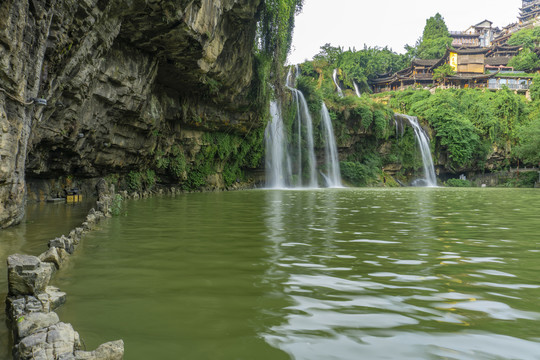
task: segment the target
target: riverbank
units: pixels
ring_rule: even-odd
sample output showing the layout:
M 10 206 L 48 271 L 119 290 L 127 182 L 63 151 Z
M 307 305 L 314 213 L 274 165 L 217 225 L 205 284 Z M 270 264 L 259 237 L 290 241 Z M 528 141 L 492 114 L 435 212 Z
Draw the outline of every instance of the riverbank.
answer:
M 103 180 L 92 179 L 86 182 L 77 182 L 84 199 L 97 195 L 96 206 L 91 208 L 80 226 L 75 225 L 64 235 L 48 241 L 48 250 L 37 256 L 18 254 L 7 256 L 8 272 L 8 293 L 6 303 L 6 321 L 11 333 L 11 338 L 4 342 L 8 347 L 12 345 L 13 359 L 52 359 L 64 354 L 70 359 L 89 359 L 114 360 L 123 358 L 124 345 L 122 340 L 106 343 L 91 352 L 81 350 L 84 343 L 72 325 L 61 322 L 55 310 L 66 302 L 66 295 L 57 288 L 48 285 L 55 273 L 64 267 L 84 237 L 95 228 L 104 219 L 121 212 L 123 201 L 130 199 L 143 199 L 155 196 L 173 196 L 188 193 L 180 188 L 161 186 L 148 191 L 130 192 L 126 190 L 115 192 L 115 185 Z M 56 182 L 39 181 L 34 183 L 29 183 L 29 202 L 45 204 L 55 190 L 61 193 L 65 187 L 62 181 Z M 199 192 L 234 191 L 256 187 L 255 179 L 248 182 L 237 182 L 225 189 L 213 187 L 201 188 Z
M 92 359 L 115 360 L 123 358 L 124 350 L 123 340 L 119 340 L 103 344 L 93 351 L 85 351 L 79 335 L 73 328 L 71 324 L 61 322 L 55 310 L 66 302 L 66 295 L 57 288 L 49 285 L 54 273 L 62 268 L 86 234 L 92 230 L 102 220 L 110 216 L 115 197 L 114 188 L 102 180 L 96 186 L 98 197 L 95 208 L 90 210 L 82 225 L 70 231 L 67 236 L 63 235 L 48 242 L 49 249 L 38 256 L 15 254 L 8 256 L 7 261 L 8 283 L 8 295 L 6 301 L 6 312 L 8 327 L 12 330 L 13 348 L 12 354 L 14 359 Z

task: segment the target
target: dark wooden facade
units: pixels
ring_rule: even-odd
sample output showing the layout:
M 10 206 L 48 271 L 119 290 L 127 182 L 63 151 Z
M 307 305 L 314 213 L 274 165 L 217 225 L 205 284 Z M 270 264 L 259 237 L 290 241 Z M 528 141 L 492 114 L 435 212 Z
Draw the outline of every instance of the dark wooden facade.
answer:
M 519 18 L 520 22 L 525 23 L 535 19 L 539 16 L 540 16 L 540 0 L 522 0 L 522 7 L 520 10 L 520 14 Z
M 369 83 L 375 93 L 396 90 L 403 90 L 407 88 L 424 88 L 428 89 L 437 87 L 444 88 L 486 88 L 496 90 L 506 86 L 514 90 L 527 90 L 531 83 L 532 75 L 517 77 L 512 74 L 512 68 L 508 66 L 509 60 L 519 52 L 519 47 L 505 45 L 488 48 L 449 48 L 441 59 L 429 60 L 415 59 L 409 68 L 404 69 L 392 74 L 383 74 Z M 433 79 L 434 69 L 448 63 L 456 73 L 438 82 Z

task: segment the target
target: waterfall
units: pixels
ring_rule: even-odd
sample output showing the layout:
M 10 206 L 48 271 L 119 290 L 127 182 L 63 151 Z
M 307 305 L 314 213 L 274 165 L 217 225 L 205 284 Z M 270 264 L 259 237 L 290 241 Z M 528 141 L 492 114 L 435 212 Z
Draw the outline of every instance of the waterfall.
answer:
M 330 115 L 324 101 L 322 104 L 321 115 L 323 130 L 323 138 L 325 142 L 325 147 L 326 167 L 327 173 L 325 177 L 328 187 L 342 187 L 339 163 L 337 148 Z
M 270 106 L 271 121 L 268 124 L 265 130 L 265 139 L 266 161 L 265 165 L 266 173 L 266 186 L 270 188 L 286 188 L 291 177 L 290 164 L 290 158 L 286 149 L 287 145 L 283 122 L 280 110 L 276 101 L 271 101 Z
M 265 166 L 266 174 L 266 188 L 316 188 L 320 185 L 318 181 L 317 162 L 314 146 L 313 123 L 306 100 L 302 92 L 294 88 L 295 76 L 291 67 L 286 80 L 286 87 L 292 92 L 293 100 L 296 105 L 296 116 L 295 121 L 289 129 L 285 128 L 279 104 L 273 100 L 270 105 L 271 120 L 268 124 L 265 133 L 266 162 Z M 329 114 L 323 102 L 321 114 L 321 132 L 325 147 L 326 173 L 322 173 L 328 187 L 342 187 L 336 143 Z M 297 66 L 296 73 L 297 78 L 299 71 Z
M 354 81 L 353 80 L 354 89 L 355 87 L 355 92 L 357 96 L 357 97 L 361 97 L 361 92 L 360 94 L 359 88 L 356 82 Z
M 299 90 L 294 88 L 295 75 L 290 67 L 286 82 L 287 89 L 291 90 L 296 107 L 296 118 L 292 128 L 291 141 L 295 141 L 295 144 L 289 143 L 289 137 L 285 129 L 282 116 L 277 103 L 272 101 L 270 111 L 273 119 L 267 126 L 265 133 L 266 161 L 266 187 L 271 188 L 318 188 L 317 163 L 314 147 L 313 122 L 303 93 Z M 296 77 L 300 71 L 296 66 Z
M 298 65 L 295 66 L 296 70 L 296 76 L 294 76 L 292 69 L 292 67 L 290 68 L 289 69 L 286 80 L 286 87 L 290 89 L 295 87 L 295 83 L 294 85 L 295 80 L 298 76 L 299 72 Z
M 339 85 L 337 76 L 338 74 L 338 69 L 334 69 L 333 74 L 333 80 L 335 85 L 337 89 L 337 91 L 340 97 L 344 97 L 343 91 L 342 90 Z
M 314 148 L 313 129 L 313 123 L 311 115 L 310 115 L 307 103 L 303 94 L 300 90 L 295 89 L 291 89 L 295 95 L 300 111 L 297 113 L 298 131 L 298 147 L 301 148 L 303 138 L 302 129 L 305 129 L 305 137 L 307 156 L 307 164 L 309 175 L 307 183 L 307 187 L 312 188 L 318 188 L 317 169 L 316 170 L 317 164 Z M 299 186 L 303 187 L 303 178 L 300 176 L 298 180 Z M 301 176 L 302 167 L 300 163 L 299 170 Z
M 425 178 L 420 181 L 425 184 L 425 186 L 432 187 L 437 187 L 437 181 L 430 149 L 430 141 L 428 137 L 420 125 L 419 125 L 417 117 L 405 115 L 399 115 L 406 118 L 414 130 L 415 136 L 419 145 L 421 153 L 423 164 L 424 170 L 424 174 Z

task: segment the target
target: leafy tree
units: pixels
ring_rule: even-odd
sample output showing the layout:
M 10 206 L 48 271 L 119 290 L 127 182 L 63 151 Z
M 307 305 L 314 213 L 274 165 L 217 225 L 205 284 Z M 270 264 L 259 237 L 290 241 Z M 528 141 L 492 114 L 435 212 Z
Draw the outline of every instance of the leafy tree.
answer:
M 450 76 L 455 75 L 456 73 L 452 67 L 452 66 L 448 64 L 444 64 L 435 69 L 433 73 L 433 79 L 437 81 L 445 81 L 446 78 Z
M 426 21 L 426 25 L 424 29 L 422 39 L 417 49 L 417 56 L 422 59 L 436 59 L 440 58 L 445 54 L 447 47 L 451 45 L 452 39 L 446 25 L 443 17 L 438 13 Z
M 525 48 L 516 56 L 511 59 L 508 65 L 512 67 L 516 70 L 523 71 L 533 71 L 540 68 L 540 59 L 536 53 L 527 48 Z
M 260 47 L 267 55 L 275 56 L 277 61 L 281 63 L 285 61 L 291 45 L 294 26 L 295 15 L 302 11 L 303 4 L 303 0 L 265 0 L 262 8 L 260 20 L 258 26 L 258 34 Z
M 520 127 L 517 133 L 519 144 L 514 149 L 513 153 L 521 159 L 526 163 L 535 164 L 540 164 L 540 118 L 535 118 L 531 123 L 524 126 Z
M 508 39 L 508 44 L 513 45 L 521 45 L 525 48 L 532 49 L 537 46 L 540 42 L 540 27 L 535 27 L 531 29 L 523 29 L 513 34 L 509 40 Z
M 252 87 L 250 94 L 252 104 L 260 113 L 264 113 L 268 106 L 269 101 L 271 97 L 269 83 L 277 84 L 276 89 L 283 89 L 282 83 L 284 80 L 283 67 L 291 46 L 295 17 L 302 9 L 303 5 L 303 0 L 264 0 L 259 7 L 258 16 L 256 46 L 254 50 L 254 68 L 257 80 L 252 83 Z
M 457 169 L 467 167 L 472 165 L 483 156 L 486 152 L 477 130 L 474 125 L 459 109 L 460 103 L 459 98 L 455 96 L 455 92 L 447 91 L 438 91 L 433 95 L 412 105 L 411 108 L 411 113 L 428 120 L 436 135 L 434 140 L 435 144 L 439 149 L 448 153 L 449 160 L 448 167 L 451 169 Z
M 530 94 L 531 98 L 534 102 L 538 102 L 540 99 L 540 76 L 536 75 L 533 79 L 532 85 L 530 87 Z
M 337 65 L 337 63 L 343 53 L 343 48 L 339 47 L 334 47 L 329 42 L 324 45 L 320 47 L 321 51 L 316 55 L 312 58 L 316 61 L 325 61 L 328 65 L 332 66 Z
M 365 46 L 364 49 L 358 51 L 354 50 L 349 50 L 342 53 L 338 60 L 337 64 L 342 71 L 342 80 L 348 87 L 353 88 L 354 86 L 353 82 L 357 83 L 363 91 L 367 91 L 369 88 L 367 81 L 374 78 L 379 74 L 398 71 L 409 65 L 409 60 L 406 56 L 395 53 L 387 47 L 382 48 L 378 47 L 369 47 Z

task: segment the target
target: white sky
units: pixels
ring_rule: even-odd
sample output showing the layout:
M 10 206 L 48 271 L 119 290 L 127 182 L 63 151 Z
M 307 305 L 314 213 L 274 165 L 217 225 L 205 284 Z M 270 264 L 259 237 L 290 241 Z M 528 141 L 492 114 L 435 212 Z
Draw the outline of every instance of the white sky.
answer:
M 461 31 L 486 19 L 492 21 L 494 27 L 501 27 L 516 22 L 522 0 L 304 0 L 303 12 L 296 17 L 292 48 L 289 57 L 289 63 L 295 64 L 311 58 L 319 52 L 322 45 L 330 43 L 334 46 L 342 46 L 345 50 L 355 47 L 359 50 L 366 46 L 388 46 L 397 53 L 403 53 L 405 44 L 414 45 L 422 33 L 427 19 L 438 12 L 443 16 L 450 31 Z

